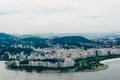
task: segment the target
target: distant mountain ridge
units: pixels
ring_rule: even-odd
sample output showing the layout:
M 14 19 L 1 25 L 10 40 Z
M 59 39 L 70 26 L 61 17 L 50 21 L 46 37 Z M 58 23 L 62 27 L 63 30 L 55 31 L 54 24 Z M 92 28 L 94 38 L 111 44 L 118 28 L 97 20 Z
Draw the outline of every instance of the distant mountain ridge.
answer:
M 6 53 L 4 52 L 9 52 L 14 54 L 19 53 L 24 51 L 24 52 L 28 54 L 35 48 L 54 48 L 58 47 L 59 49 L 59 47 L 68 49 L 73 48 L 79 48 L 86 49 L 95 48 L 99 48 L 103 47 L 104 48 L 108 48 L 114 46 L 120 47 L 119 44 L 120 46 L 120 38 L 118 34 L 116 37 L 116 35 L 112 37 L 111 36 L 109 37 L 102 37 L 104 38 L 99 41 L 99 39 L 97 40 L 91 40 L 86 38 L 82 36 L 76 35 L 77 36 L 72 35 L 66 36 L 56 36 L 55 38 L 55 36 L 51 38 L 47 38 L 34 35 L 29 36 L 25 36 L 21 37 L 22 36 L 17 36 L 9 34 L 4 33 L 0 33 L 0 55 Z M 117 40 L 116 41 L 116 42 L 113 41 Z M 110 37 L 110 41 L 109 39 Z
M 4 33 L 0 33 L 0 39 L 6 39 L 15 37 L 15 36 L 8 34 Z
M 86 45 L 83 43 L 91 43 L 91 40 L 89 40 L 81 36 L 70 36 L 58 37 L 51 39 L 47 38 L 43 38 L 35 36 L 31 35 L 33 36 L 25 37 L 21 38 L 21 37 L 16 36 L 4 33 L 0 33 L 0 38 L 1 42 L 0 43 L 3 43 L 0 45 L 4 45 L 4 43 L 7 45 L 5 46 L 10 45 L 18 44 L 25 45 L 31 45 L 35 47 L 39 47 L 43 48 L 48 47 L 52 47 L 56 45 L 60 45 L 62 47 L 69 47 L 71 46 L 74 47 L 72 46 L 77 47 L 83 47 Z M 4 41 L 1 40 L 5 39 L 4 40 Z M 7 43 L 4 42 L 6 41 Z
M 84 47 L 86 45 L 83 43 L 89 43 L 93 42 L 81 36 L 66 36 L 64 37 L 56 38 L 52 39 L 52 44 L 59 44 L 63 46 L 64 47 Z M 83 44 L 84 44 L 84 45 L 83 46 Z
M 91 41 L 81 36 L 64 36 L 66 37 L 61 37 L 52 39 L 53 42 L 57 43 L 61 43 L 74 42 L 84 42 L 88 43 L 91 42 Z

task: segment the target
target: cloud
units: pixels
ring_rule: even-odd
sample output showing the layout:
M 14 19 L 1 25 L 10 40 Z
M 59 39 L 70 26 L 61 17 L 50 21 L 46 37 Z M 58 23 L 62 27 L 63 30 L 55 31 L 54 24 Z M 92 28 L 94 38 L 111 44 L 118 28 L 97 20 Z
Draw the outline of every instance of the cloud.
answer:
M 1 32 L 18 33 L 40 33 L 40 32 L 44 33 L 49 32 L 58 33 L 67 32 L 65 33 L 72 32 L 98 32 L 119 31 L 118 29 L 120 26 L 119 22 L 120 20 L 120 1 L 118 0 L 0 0 L 0 30 Z

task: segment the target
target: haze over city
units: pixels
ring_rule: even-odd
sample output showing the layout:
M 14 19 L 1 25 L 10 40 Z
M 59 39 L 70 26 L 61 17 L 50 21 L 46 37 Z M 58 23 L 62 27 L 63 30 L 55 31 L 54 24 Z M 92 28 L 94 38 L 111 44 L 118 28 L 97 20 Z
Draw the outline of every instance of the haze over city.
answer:
M 33 0 L 0 0 L 0 32 L 11 33 L 17 33 L 21 34 L 28 33 L 76 33 L 95 32 L 119 32 L 120 24 L 119 25 L 120 19 L 120 1 L 118 0 L 41 0 L 37 1 Z

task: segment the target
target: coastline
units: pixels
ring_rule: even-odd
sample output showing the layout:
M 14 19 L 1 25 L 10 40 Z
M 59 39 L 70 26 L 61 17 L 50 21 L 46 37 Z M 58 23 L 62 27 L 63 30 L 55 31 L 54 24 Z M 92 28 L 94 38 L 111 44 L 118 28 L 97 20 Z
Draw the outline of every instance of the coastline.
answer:
M 108 62 L 120 60 L 120 58 L 114 58 L 112 59 L 108 59 L 100 61 L 100 63 L 102 63 L 103 64 Z
M 30 70 L 22 69 L 13 69 L 6 66 L 5 67 L 6 69 L 11 70 L 20 71 L 33 72 L 35 71 L 41 73 L 67 73 L 80 72 L 94 72 L 104 70 L 108 68 L 109 66 L 104 64 L 103 66 L 100 66 L 95 69 L 91 69 L 81 70 L 76 71 L 74 70 L 65 71 L 55 70 L 44 70 L 40 71 L 35 69 Z
M 113 58 L 111 59 L 101 60 L 99 63 L 104 65 L 99 65 L 99 66 L 95 68 L 93 66 L 93 69 L 80 70 L 76 71 L 73 69 L 68 70 L 70 71 L 61 71 L 64 72 L 92 72 L 104 70 L 108 68 L 110 66 L 105 64 L 105 63 L 115 61 L 120 60 L 120 58 Z M 62 72 L 59 70 L 42 70 L 44 71 L 39 71 L 42 72 Z M 6 67 L 6 69 L 11 70 L 20 70 L 18 69 L 13 69 Z M 22 70 L 26 70 L 24 69 L 19 69 Z M 32 70 L 34 70 L 33 68 Z M 28 71 L 29 71 L 29 70 L 28 69 Z

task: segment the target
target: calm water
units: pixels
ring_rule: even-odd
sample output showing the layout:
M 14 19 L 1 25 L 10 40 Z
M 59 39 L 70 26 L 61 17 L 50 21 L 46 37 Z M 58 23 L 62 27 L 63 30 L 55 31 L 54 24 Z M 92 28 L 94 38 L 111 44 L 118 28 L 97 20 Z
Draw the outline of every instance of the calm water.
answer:
M 114 61 L 106 63 L 107 64 L 109 65 L 109 68 L 105 70 L 101 71 L 93 72 L 82 72 L 66 73 L 43 73 L 31 72 L 21 71 L 17 71 L 9 70 L 5 69 L 5 65 L 3 61 L 2 63 L 0 60 L 0 80 L 120 80 L 120 60 L 118 61 Z

